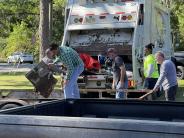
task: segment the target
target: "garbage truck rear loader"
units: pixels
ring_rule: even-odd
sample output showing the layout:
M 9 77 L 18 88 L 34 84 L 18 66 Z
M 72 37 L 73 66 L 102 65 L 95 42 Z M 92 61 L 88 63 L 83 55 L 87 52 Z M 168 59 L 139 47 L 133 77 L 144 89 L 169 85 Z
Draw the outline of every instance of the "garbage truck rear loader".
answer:
M 141 71 L 143 70 L 143 66 L 144 46 L 150 43 L 156 44 L 154 48 L 153 47 L 153 52 L 159 51 L 163 51 L 169 59 L 173 54 L 173 49 L 171 44 L 170 15 L 169 11 L 161 1 L 162 0 L 78 0 L 76 1 L 68 1 L 65 12 L 65 29 L 62 44 L 63 45 L 69 46 L 75 49 L 80 53 L 86 53 L 94 57 L 98 57 L 100 55 L 105 55 L 108 48 L 112 47 L 118 50 L 118 55 L 122 56 L 124 61 L 126 65 L 127 71 L 129 78 L 129 87 L 139 88 L 142 84 L 142 76 Z M 109 72 L 107 69 L 106 72 L 101 73 L 97 72 L 91 76 L 89 75 L 85 78 L 93 80 L 85 84 L 85 88 L 106 88 L 107 84 L 107 77 Z M 92 81 L 94 82 L 92 86 Z

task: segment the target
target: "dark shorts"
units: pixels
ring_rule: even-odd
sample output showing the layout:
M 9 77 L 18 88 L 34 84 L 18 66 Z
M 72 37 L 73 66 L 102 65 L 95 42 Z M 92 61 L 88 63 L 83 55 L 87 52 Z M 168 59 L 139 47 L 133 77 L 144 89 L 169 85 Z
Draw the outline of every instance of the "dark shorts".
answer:
M 175 99 L 176 94 L 178 87 L 178 85 L 176 85 L 169 88 L 170 89 L 165 90 L 165 95 L 166 101 L 174 101 Z
M 158 79 L 156 78 L 146 78 L 144 81 L 144 88 L 147 89 L 151 89 L 149 90 L 153 89 Z
M 154 87 L 158 79 L 156 78 L 146 78 L 144 81 L 144 86 L 142 86 L 146 89 L 150 89 L 151 91 Z M 152 100 L 155 100 L 158 96 L 159 98 L 161 94 L 159 89 L 157 92 L 152 94 Z

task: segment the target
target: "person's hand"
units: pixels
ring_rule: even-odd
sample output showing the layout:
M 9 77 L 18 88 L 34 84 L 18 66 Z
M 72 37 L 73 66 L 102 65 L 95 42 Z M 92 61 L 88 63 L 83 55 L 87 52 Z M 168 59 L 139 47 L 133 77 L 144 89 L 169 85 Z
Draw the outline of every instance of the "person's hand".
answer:
M 159 89 L 160 88 L 155 88 L 154 87 L 153 92 L 157 92 Z
M 48 67 L 51 68 L 54 66 L 54 63 L 48 63 Z
M 69 80 L 64 80 L 64 86 L 66 86 L 68 84 Z

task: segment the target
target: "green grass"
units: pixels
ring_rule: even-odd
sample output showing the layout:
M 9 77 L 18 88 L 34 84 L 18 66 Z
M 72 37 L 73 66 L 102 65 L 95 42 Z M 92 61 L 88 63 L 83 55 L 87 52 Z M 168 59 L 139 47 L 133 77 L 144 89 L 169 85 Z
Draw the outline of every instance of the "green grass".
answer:
M 184 80 L 179 80 L 178 83 L 179 83 L 179 87 L 183 87 L 184 89 Z
M 0 89 L 5 89 L 9 90 L 14 89 L 34 89 L 34 87 L 33 86 L 25 76 L 25 73 L 1 73 L 0 76 Z M 56 89 L 60 88 L 60 77 L 58 76 L 55 77 L 58 79 L 58 82 L 56 86 Z

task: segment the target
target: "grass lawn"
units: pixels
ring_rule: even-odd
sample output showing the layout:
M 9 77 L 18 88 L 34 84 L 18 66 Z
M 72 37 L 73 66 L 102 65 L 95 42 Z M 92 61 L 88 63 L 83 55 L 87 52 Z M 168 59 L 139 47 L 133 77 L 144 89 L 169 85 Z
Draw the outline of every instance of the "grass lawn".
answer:
M 25 73 L 15 73 L 17 74 L 12 73 L 8 74 L 10 73 L 3 73 L 1 74 L 0 75 L 0 89 L 34 89 L 33 85 L 29 82 L 25 76 Z M 58 82 L 56 86 L 56 89 L 59 89 L 60 87 L 60 77 L 58 76 L 55 77 L 58 79 Z
M 184 80 L 180 80 L 178 81 L 179 85 L 180 88 L 184 88 Z

